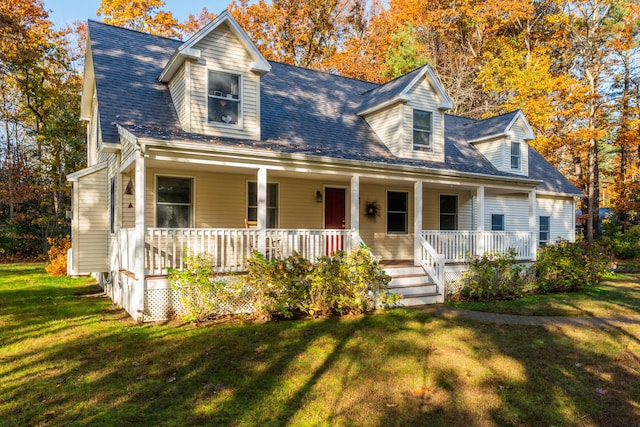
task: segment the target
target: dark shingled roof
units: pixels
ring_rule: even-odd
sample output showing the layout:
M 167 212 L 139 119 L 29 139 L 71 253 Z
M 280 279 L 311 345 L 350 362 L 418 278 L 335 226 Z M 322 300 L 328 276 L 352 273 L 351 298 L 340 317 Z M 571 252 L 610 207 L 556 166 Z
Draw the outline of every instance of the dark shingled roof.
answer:
M 221 138 L 186 132 L 182 130 L 166 84 L 160 83 L 157 79 L 165 65 L 175 51 L 183 42 L 133 31 L 89 20 L 89 36 L 91 43 L 103 140 L 107 142 L 119 142 L 116 123 L 140 137 L 147 137 L 163 140 L 177 140 L 194 141 L 232 147 L 248 147 L 286 153 L 301 153 L 343 159 L 490 175 L 521 179 L 521 176 L 499 171 L 468 141 L 491 132 L 504 131 L 516 112 L 480 121 L 445 114 L 445 163 L 402 158 L 394 156 L 379 139 L 364 119 L 357 115 L 358 111 L 397 96 L 421 69 L 416 70 L 382 86 L 376 84 L 270 61 L 271 71 L 261 78 L 261 141 Z M 546 181 L 539 189 L 575 194 L 580 192 L 531 148 L 530 161 L 530 178 Z
M 467 140 L 471 141 L 488 137 L 503 135 L 506 131 L 507 126 L 511 123 L 515 116 L 519 113 L 519 109 L 511 112 L 490 118 L 474 121 L 465 125 L 465 135 Z

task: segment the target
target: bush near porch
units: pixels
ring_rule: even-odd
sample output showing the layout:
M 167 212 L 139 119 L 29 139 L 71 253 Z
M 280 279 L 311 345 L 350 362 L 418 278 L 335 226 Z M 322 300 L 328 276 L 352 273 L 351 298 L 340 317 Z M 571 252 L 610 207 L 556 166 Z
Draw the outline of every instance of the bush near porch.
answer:
M 610 251 L 602 245 L 562 241 L 541 249 L 534 264 L 530 268 L 525 268 L 517 262 L 513 251 L 503 254 L 487 254 L 471 259 L 461 281 L 460 291 L 449 298 L 455 301 L 473 301 L 477 302 L 518 299 L 528 294 L 541 294 L 577 291 L 598 285 L 613 265 L 613 257 Z
M 367 247 L 361 247 L 348 253 L 341 251 L 328 256 L 321 257 L 314 263 L 297 254 L 281 259 L 268 259 L 256 250 L 248 260 L 248 274 L 237 281 L 229 283 L 217 279 L 209 256 L 205 254 L 187 258 L 187 267 L 181 270 L 170 269 L 169 281 L 173 289 L 178 290 L 181 295 L 180 300 L 184 310 L 183 320 L 193 322 L 202 321 L 219 316 L 220 302 L 228 300 L 241 293 L 249 297 L 254 315 L 265 320 L 281 317 L 286 318 L 301 316 L 318 317 L 365 313 L 374 310 L 377 304 L 392 305 L 401 297 L 388 291 L 388 284 L 391 279 L 378 264 Z

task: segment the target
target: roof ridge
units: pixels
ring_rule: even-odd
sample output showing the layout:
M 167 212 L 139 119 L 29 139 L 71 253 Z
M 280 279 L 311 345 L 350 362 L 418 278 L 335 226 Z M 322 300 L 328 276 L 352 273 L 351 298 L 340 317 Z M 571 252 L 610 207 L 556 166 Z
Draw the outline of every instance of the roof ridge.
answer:
M 142 35 L 166 40 L 176 42 L 184 42 L 184 41 L 176 38 L 172 38 L 158 35 L 138 30 L 128 28 L 115 25 L 92 19 L 87 19 L 88 24 L 90 22 L 104 26 L 105 26 L 120 30 L 124 30 Z

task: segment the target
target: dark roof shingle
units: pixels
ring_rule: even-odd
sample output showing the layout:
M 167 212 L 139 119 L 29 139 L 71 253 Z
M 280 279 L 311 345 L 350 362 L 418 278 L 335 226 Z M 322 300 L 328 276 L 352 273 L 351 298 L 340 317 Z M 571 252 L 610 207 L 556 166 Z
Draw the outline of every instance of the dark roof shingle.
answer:
M 89 37 L 91 44 L 103 140 L 107 142 L 119 142 L 116 123 L 139 135 L 165 140 L 187 140 L 271 150 L 286 153 L 297 153 L 371 162 L 422 167 L 430 169 L 508 177 L 518 179 L 523 177 L 499 171 L 468 141 L 485 135 L 504 131 L 516 112 L 480 121 L 445 114 L 445 162 L 439 162 L 395 157 L 380 140 L 365 120 L 357 114 L 365 108 L 395 97 L 410 83 L 422 69 L 418 69 L 384 85 L 366 82 L 271 61 L 272 70 L 261 78 L 261 141 L 253 141 L 214 137 L 185 132 L 181 128 L 167 85 L 157 80 L 164 66 L 182 42 L 125 29 L 89 20 Z M 575 194 L 580 192 L 531 148 L 529 178 L 546 181 L 541 187 L 547 190 Z

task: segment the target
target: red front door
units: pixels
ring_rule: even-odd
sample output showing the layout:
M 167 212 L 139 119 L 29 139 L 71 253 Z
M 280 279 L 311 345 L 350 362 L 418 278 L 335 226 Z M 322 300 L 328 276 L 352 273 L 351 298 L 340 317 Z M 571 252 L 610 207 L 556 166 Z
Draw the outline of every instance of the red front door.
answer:
M 346 218 L 345 214 L 346 210 L 345 192 L 345 188 L 337 188 L 325 187 L 325 229 L 342 230 L 346 228 Z M 326 236 L 326 246 L 325 254 L 329 255 L 334 252 L 344 249 L 344 241 L 342 235 Z

